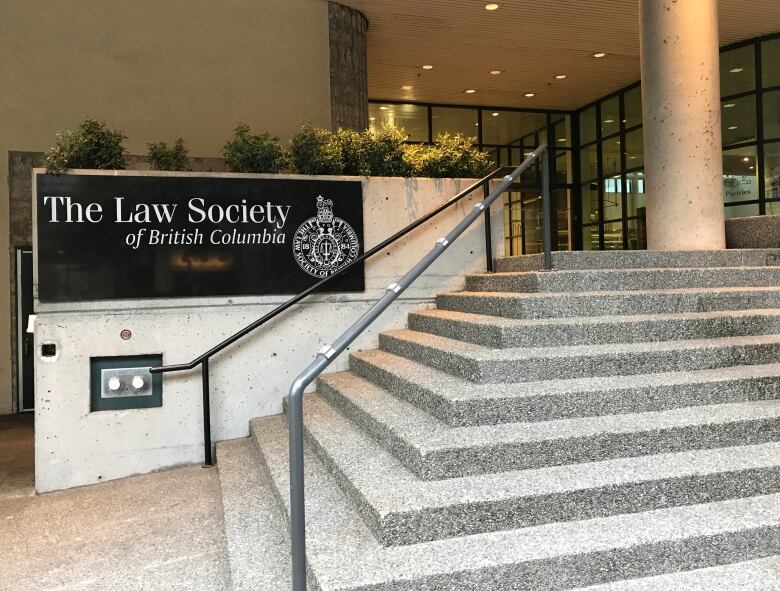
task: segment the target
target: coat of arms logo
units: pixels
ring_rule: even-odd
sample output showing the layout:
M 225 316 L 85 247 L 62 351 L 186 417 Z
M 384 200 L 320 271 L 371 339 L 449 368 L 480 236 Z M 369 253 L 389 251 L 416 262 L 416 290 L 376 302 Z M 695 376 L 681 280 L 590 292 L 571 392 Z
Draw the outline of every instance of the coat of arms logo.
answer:
M 357 258 L 359 249 L 359 240 L 356 232 L 347 222 L 333 214 L 333 201 L 320 195 L 316 198 L 317 215 L 304 221 L 295 232 L 292 242 L 294 257 L 299 266 L 308 274 L 318 278 L 325 278 L 343 266 Z

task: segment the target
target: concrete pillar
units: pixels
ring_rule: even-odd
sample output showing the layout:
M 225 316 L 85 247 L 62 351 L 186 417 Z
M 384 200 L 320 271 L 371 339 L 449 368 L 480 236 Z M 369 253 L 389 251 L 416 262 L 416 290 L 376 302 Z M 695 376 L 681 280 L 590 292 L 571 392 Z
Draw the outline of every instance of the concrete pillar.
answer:
M 354 129 L 362 131 L 368 127 L 367 51 L 367 36 L 368 21 L 361 12 L 334 2 L 329 2 L 330 75 L 331 97 L 331 126 L 333 130 L 339 127 Z
M 656 250 L 700 250 L 725 248 L 725 224 L 722 191 L 722 149 L 721 145 L 718 10 L 718 0 L 640 0 L 641 70 L 643 109 L 645 170 L 647 182 L 647 222 L 648 248 Z

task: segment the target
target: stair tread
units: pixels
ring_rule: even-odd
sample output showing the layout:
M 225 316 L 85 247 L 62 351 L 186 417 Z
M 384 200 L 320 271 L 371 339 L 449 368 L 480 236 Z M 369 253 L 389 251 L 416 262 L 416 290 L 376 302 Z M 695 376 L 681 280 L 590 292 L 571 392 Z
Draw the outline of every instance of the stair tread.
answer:
M 306 456 L 307 534 L 309 565 L 323 590 L 348 589 L 368 589 L 371 585 L 428 580 L 435 582 L 431 586 L 397 587 L 412 589 L 454 589 L 440 578 L 462 572 L 468 581 L 468 588 L 510 589 L 512 581 L 506 579 L 506 568 L 519 564 L 546 560 L 551 567 L 560 559 L 626 549 L 660 544 L 699 543 L 705 539 L 778 528 L 780 524 L 780 494 L 767 495 L 572 522 L 556 523 L 513 530 L 477 534 L 404 546 L 384 547 L 376 540 L 333 478 L 308 450 Z M 285 422 L 279 417 L 252 420 L 252 427 L 269 471 L 282 501 L 285 512 L 289 514 L 287 436 Z M 620 568 L 608 574 L 598 573 L 599 577 L 621 578 L 621 569 L 629 568 L 622 562 Z M 668 570 L 675 567 L 664 564 L 652 568 Z M 504 580 L 505 584 L 488 585 Z
M 414 511 L 428 508 L 554 494 L 593 488 L 690 476 L 780 466 L 780 442 L 734 447 L 659 454 L 570 465 L 452 478 L 436 481 L 420 480 L 410 472 L 389 452 L 320 397 L 312 395 L 305 399 L 304 408 L 306 429 L 335 463 L 343 474 L 380 515 L 393 512 Z M 355 457 L 358 449 L 359 462 Z
M 382 388 L 349 372 L 340 372 L 321 376 L 322 381 L 338 389 L 342 394 L 350 396 L 350 400 L 419 450 L 423 455 L 437 451 L 512 443 L 526 443 L 593 436 L 605 433 L 645 432 L 699 425 L 725 424 L 752 420 L 780 418 L 780 400 L 769 400 L 686 407 L 657 411 L 561 419 L 527 423 L 509 423 L 456 427 L 449 426 L 413 405 L 397 398 Z
M 780 591 L 780 556 L 779 555 L 731 564 L 627 580 L 580 588 L 572 591 L 737 591 Z
M 404 341 L 410 341 L 424 346 L 442 350 L 478 361 L 509 362 L 519 360 L 529 360 L 554 357 L 565 358 L 621 353 L 639 353 L 663 351 L 670 352 L 709 348 L 724 348 L 736 346 L 771 344 L 780 343 L 780 335 L 776 334 L 764 335 L 734 336 L 715 338 L 627 343 L 617 343 L 545 347 L 514 347 L 498 349 L 441 336 L 405 329 L 381 333 L 389 337 Z
M 420 362 L 377 349 L 355 352 L 352 356 L 379 366 L 407 380 L 420 384 L 446 399 L 452 401 L 465 401 L 483 399 L 534 397 L 547 395 L 551 396 L 576 392 L 594 392 L 611 389 L 635 390 L 646 386 L 651 387 L 662 385 L 728 381 L 764 377 L 780 377 L 780 364 L 747 365 L 712 369 L 615 376 L 547 380 L 527 382 L 477 384 L 466 379 L 434 368 Z
M 751 317 L 756 316 L 773 317 L 780 316 L 780 308 L 762 308 L 756 309 L 697 312 L 684 312 L 659 314 L 603 316 L 519 319 L 442 309 L 431 309 L 412 312 L 411 315 L 444 319 L 489 326 L 517 328 L 545 326 L 564 326 L 590 324 L 610 324 L 631 323 L 651 321 L 709 319 Z
M 728 294 L 733 293 L 759 293 L 780 291 L 780 286 L 730 286 L 728 287 L 709 287 L 673 288 L 646 290 L 614 290 L 592 291 L 562 292 L 523 292 L 501 291 L 472 291 L 466 290 L 441 294 L 445 296 L 493 298 L 497 297 L 519 299 L 552 299 L 564 297 L 569 298 L 581 298 L 596 297 L 601 298 L 618 297 L 628 295 L 645 295 L 649 293 L 664 295 L 722 293 Z
M 699 267 L 694 266 L 680 267 L 636 267 L 593 269 L 554 269 L 550 271 L 539 270 L 519 271 L 502 271 L 486 273 L 468 273 L 467 277 L 491 277 L 514 276 L 520 275 L 527 276 L 539 275 L 548 276 L 552 273 L 556 275 L 608 274 L 632 274 L 663 273 L 676 274 L 696 272 L 703 272 L 712 273 L 720 271 L 732 272 L 737 271 L 755 271 L 780 270 L 780 265 L 741 265 L 739 266 Z

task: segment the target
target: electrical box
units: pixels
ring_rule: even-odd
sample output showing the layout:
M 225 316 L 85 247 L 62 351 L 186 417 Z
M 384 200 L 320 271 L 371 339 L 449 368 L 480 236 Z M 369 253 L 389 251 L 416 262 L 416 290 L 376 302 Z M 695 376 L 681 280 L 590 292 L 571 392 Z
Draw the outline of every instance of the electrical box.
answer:
M 149 368 L 162 364 L 162 354 L 147 355 L 102 357 L 90 358 L 90 379 L 91 411 L 138 409 L 162 406 L 162 374 L 150 374 Z

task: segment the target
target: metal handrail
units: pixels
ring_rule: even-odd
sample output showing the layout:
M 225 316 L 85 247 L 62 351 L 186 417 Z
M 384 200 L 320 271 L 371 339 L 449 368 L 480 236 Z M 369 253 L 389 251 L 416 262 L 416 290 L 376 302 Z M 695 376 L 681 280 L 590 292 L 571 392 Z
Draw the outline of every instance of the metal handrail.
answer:
M 209 466 L 213 465 L 210 426 L 209 359 L 240 339 L 279 315 L 308 296 L 370 257 L 385 249 L 396 241 L 469 195 L 481 186 L 485 187 L 483 194 L 487 195 L 490 181 L 512 169 L 512 167 L 500 167 L 458 193 L 447 201 L 373 247 L 348 264 L 289 299 L 261 317 L 225 339 L 207 351 L 187 363 L 150 367 L 150 373 L 168 373 L 192 370 L 200 364 L 202 376 L 203 421 L 204 443 L 204 465 Z M 489 211 L 485 211 L 486 262 L 488 271 L 492 271 L 493 267 Z
M 297 376 L 290 387 L 288 403 L 290 490 L 290 522 L 292 553 L 292 591 L 306 591 L 305 510 L 304 474 L 303 395 L 304 391 L 336 357 L 340 354 L 365 330 L 484 212 L 489 212 L 490 205 L 520 177 L 522 173 L 541 157 L 543 161 L 543 189 L 545 270 L 551 270 L 551 205 L 549 177 L 549 155 L 545 145 L 541 145 L 528 155 L 524 161 L 509 174 L 479 203 L 445 236 L 437 240 L 432 249 L 399 280 L 389 285 L 381 298 L 330 345 L 323 347 L 312 362 Z

